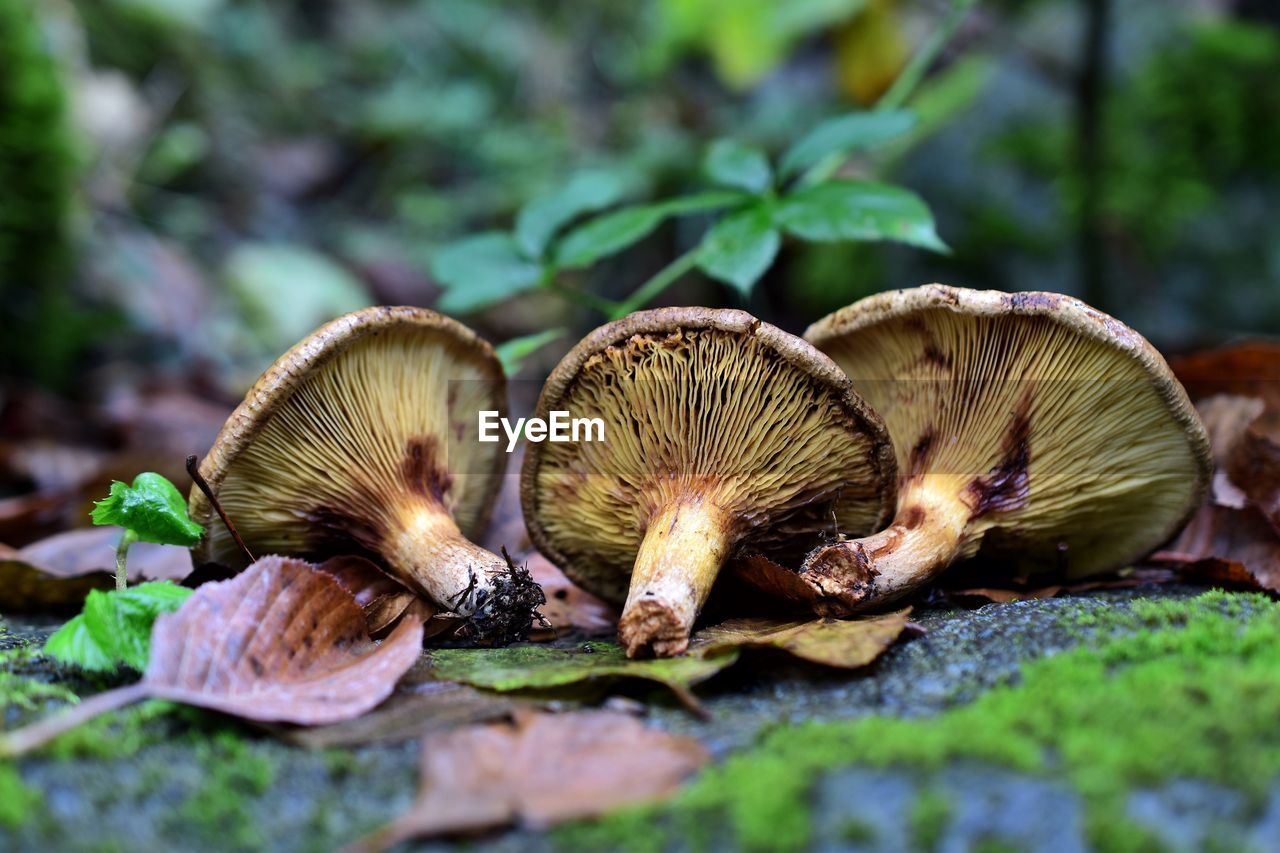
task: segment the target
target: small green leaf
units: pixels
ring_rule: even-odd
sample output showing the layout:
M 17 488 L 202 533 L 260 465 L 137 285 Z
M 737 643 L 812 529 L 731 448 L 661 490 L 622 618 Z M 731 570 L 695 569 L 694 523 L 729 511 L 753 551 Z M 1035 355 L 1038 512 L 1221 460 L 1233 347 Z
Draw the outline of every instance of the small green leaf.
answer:
M 562 337 L 567 333 L 562 327 L 511 339 L 497 346 L 495 350 L 507 376 L 512 376 L 518 373 L 527 357 L 549 343 Z
M 775 215 L 775 221 L 787 231 L 802 239 L 814 241 L 857 240 L 891 240 L 942 252 L 950 251 L 936 233 L 933 217 L 926 204 L 915 194 L 899 187 L 877 183 L 854 181 L 832 181 L 801 189 L 782 200 Z
M 203 528 L 189 518 L 186 500 L 172 483 L 161 475 L 151 472 L 144 472 L 136 477 L 131 487 L 120 481 L 113 481 L 108 498 L 96 502 L 90 517 L 95 525 L 117 525 L 133 533 L 138 540 L 159 544 L 191 547 L 198 543 L 204 532 Z
M 771 211 L 766 205 L 758 205 L 734 213 L 719 221 L 704 237 L 698 253 L 698 267 L 708 275 L 730 284 L 745 297 L 749 296 L 754 285 L 773 263 L 781 243 L 780 234 L 774 226 Z
M 588 266 L 600 259 L 619 252 L 644 238 L 669 217 L 709 211 L 741 203 L 751 197 L 735 192 L 715 191 L 678 198 L 667 202 L 630 207 L 596 217 L 570 231 L 559 244 L 555 252 L 555 264 L 561 268 L 576 268 Z
M 629 660 L 620 646 L 609 642 L 591 642 L 571 648 L 551 648 L 544 646 L 517 646 L 495 649 L 443 649 L 430 652 L 431 675 L 437 679 L 455 681 L 502 692 L 526 689 L 546 689 L 565 686 L 602 678 L 633 678 L 657 682 L 667 687 L 688 704 L 696 704 L 689 687 L 709 678 L 734 663 L 739 655 L 737 649 L 711 650 L 704 656 L 688 656 L 651 660 Z
M 518 213 L 514 235 L 518 248 L 529 258 L 539 258 L 556 232 L 574 219 L 586 213 L 597 211 L 617 203 L 631 189 L 631 182 L 617 172 L 594 170 L 575 174 L 557 191 L 533 200 Z
M 704 162 L 704 170 L 709 178 L 715 183 L 729 188 L 740 189 L 753 193 L 761 193 L 772 184 L 772 171 L 767 158 L 761 150 L 732 139 L 719 139 L 710 146 Z
M 72 663 L 92 671 L 111 671 L 123 663 L 139 671 L 145 670 L 149 655 L 151 630 L 156 617 L 162 613 L 176 611 L 194 591 L 168 582 L 150 582 L 131 587 L 125 590 L 91 591 L 86 600 L 83 613 L 73 618 L 49 638 L 45 645 L 45 653 L 66 663 Z
M 501 232 L 492 232 L 468 238 L 446 246 L 435 254 L 431 266 L 433 275 L 446 290 L 438 305 L 441 310 L 451 313 L 465 314 L 477 311 L 521 293 L 537 288 L 542 281 L 543 269 L 541 265 L 527 259 L 521 255 L 512 236 Z
M 83 613 L 72 618 L 46 640 L 43 653 L 64 663 L 77 665 L 89 671 L 102 672 L 114 670 L 115 664 L 98 643 L 93 639 L 85 622 Z
M 780 177 L 786 178 L 804 171 L 830 155 L 868 149 L 909 132 L 915 124 L 915 116 L 910 111 L 860 112 L 834 118 L 820 124 L 791 146 L 782 156 L 779 167 Z

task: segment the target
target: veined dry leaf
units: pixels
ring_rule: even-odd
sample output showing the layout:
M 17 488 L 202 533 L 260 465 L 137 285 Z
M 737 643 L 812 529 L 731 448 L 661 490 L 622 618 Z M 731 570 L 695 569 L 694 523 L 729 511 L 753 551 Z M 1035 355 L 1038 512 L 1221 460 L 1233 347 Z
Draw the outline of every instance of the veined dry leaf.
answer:
M 60 533 L 16 550 L 0 545 L 0 609 L 25 612 L 80 606 L 91 589 L 109 589 L 113 587 L 115 550 L 122 531 L 109 527 L 93 527 Z M 185 548 L 138 542 L 129 549 L 128 563 L 131 580 L 180 580 L 192 571 L 189 553 Z
M 893 645 L 906 628 L 911 609 L 907 608 L 896 612 L 851 620 L 819 619 L 782 621 L 763 618 L 734 619 L 699 631 L 691 643 L 690 652 L 695 655 L 715 654 L 728 649 L 747 648 L 774 648 L 806 661 L 836 668 L 855 669 L 871 663 Z
M 369 640 L 363 613 L 352 597 L 331 576 L 300 560 L 271 556 L 262 558 L 231 580 L 206 584 L 196 591 L 177 612 L 158 617 L 151 636 L 151 658 L 141 682 L 92 697 L 69 711 L 0 738 L 0 755 L 23 753 L 98 714 L 146 698 L 160 698 L 214 710 L 252 720 L 312 725 L 338 722 L 365 713 L 390 695 L 401 676 L 415 663 L 421 651 L 422 621 L 411 612 L 380 646 Z
M 709 760 L 707 752 L 695 739 L 675 736 L 648 727 L 629 715 L 606 712 L 579 712 L 560 714 L 524 712 L 508 723 L 462 728 L 430 737 L 423 743 L 420 794 L 409 811 L 389 826 L 348 849 L 373 852 L 412 838 L 470 833 L 508 826 L 542 829 L 564 821 L 598 816 L 620 807 L 654 802 L 672 794 L 684 780 Z
M 1225 473 L 1233 484 L 1243 492 L 1249 502 L 1260 511 L 1280 538 L 1280 410 L 1268 409 L 1246 426 L 1225 460 Z
M 1152 555 L 1151 562 L 1174 566 L 1214 583 L 1226 583 L 1234 578 L 1239 581 L 1237 566 L 1251 576 L 1261 588 L 1280 593 L 1280 540 L 1260 512 L 1251 506 L 1240 509 L 1206 504 L 1197 514 L 1175 540 L 1165 549 Z
M 370 635 L 377 637 L 394 625 L 417 599 L 416 595 L 369 560 L 358 556 L 342 556 L 332 558 L 319 565 L 318 569 L 331 575 L 350 593 L 364 612 Z M 429 619 L 438 609 L 422 599 L 423 619 Z
M 708 715 L 691 691 L 692 685 L 706 680 L 734 663 L 738 657 L 737 649 L 722 649 L 699 656 L 688 655 L 666 659 L 636 660 L 628 658 L 620 646 L 612 642 L 590 642 L 567 648 L 520 645 L 494 649 L 441 649 L 430 652 L 428 665 L 432 676 L 440 680 L 460 682 L 497 691 L 552 689 L 599 679 L 631 678 L 656 682 L 670 689 L 685 706 L 702 717 Z
M 539 703 L 506 695 L 480 690 L 466 685 L 435 681 L 409 686 L 403 683 L 389 699 L 370 712 L 354 719 L 319 727 L 266 726 L 271 732 L 289 742 L 309 748 L 325 748 L 396 742 L 418 739 L 426 735 L 466 725 L 508 718 L 518 709 L 534 709 Z

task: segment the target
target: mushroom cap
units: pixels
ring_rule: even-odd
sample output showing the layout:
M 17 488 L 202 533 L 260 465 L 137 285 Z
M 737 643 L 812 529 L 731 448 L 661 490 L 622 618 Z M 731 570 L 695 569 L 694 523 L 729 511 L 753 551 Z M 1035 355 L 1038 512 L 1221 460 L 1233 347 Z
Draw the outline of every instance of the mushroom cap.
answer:
M 531 541 L 575 582 L 614 603 L 626 599 L 630 574 L 649 519 L 672 500 L 709 500 L 728 512 L 734 527 L 729 538 L 733 544 L 767 543 L 830 526 L 833 500 L 854 524 L 868 532 L 883 524 L 894 507 L 896 474 L 893 455 L 882 420 L 855 394 L 839 368 L 807 343 L 741 311 L 700 308 L 666 308 L 640 312 L 596 329 L 566 355 L 545 383 L 536 411 L 537 418 L 562 409 L 574 417 L 599 417 L 605 422 L 604 442 L 530 443 L 523 466 L 521 496 Z
M 856 389 L 885 420 L 897 450 L 902 496 L 926 473 L 955 476 L 970 510 L 969 532 L 975 535 L 964 555 L 1009 557 L 1021 571 L 1063 571 L 1077 577 L 1119 567 L 1142 557 L 1176 533 L 1201 504 L 1213 470 L 1210 443 L 1198 415 L 1161 355 L 1137 331 L 1072 297 L 1052 293 L 979 291 L 934 284 L 870 296 L 813 324 L 804 336 L 845 370 Z
M 308 557 L 377 550 L 379 538 L 396 524 L 395 509 L 405 501 L 434 501 L 450 513 L 465 536 L 483 533 L 507 462 L 500 445 L 474 441 L 477 409 L 505 410 L 505 376 L 492 348 L 463 325 L 433 311 L 412 307 L 376 306 L 345 315 L 315 330 L 267 369 L 226 422 L 199 469 L 254 555 L 273 553 Z M 192 552 L 196 565 L 210 560 L 241 567 L 246 560 L 202 493 L 194 487 L 190 495 L 190 514 L 210 531 Z

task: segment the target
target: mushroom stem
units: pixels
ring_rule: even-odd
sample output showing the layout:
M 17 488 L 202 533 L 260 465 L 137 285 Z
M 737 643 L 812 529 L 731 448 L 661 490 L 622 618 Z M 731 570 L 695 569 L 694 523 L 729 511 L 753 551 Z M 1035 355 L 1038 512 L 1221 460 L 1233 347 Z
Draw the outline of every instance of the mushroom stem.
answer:
M 731 545 L 732 522 L 728 512 L 699 498 L 674 501 L 664 506 L 650 519 L 634 564 L 628 596 L 619 624 L 619 637 L 630 658 L 650 652 L 659 658 L 681 654 L 687 647 L 694 622 L 708 596 Z
M 441 607 L 465 617 L 472 616 L 494 592 L 500 578 L 507 573 L 507 563 L 499 556 L 470 542 L 461 532 L 450 514 L 437 506 L 423 506 L 415 509 L 388 539 L 384 554 L 391 572 L 405 584 Z
M 883 531 L 863 538 L 838 542 L 816 549 L 807 556 L 799 576 L 814 588 L 820 597 L 813 607 L 821 616 L 840 617 L 875 608 L 901 598 L 933 579 L 965 552 L 966 530 L 972 511 L 955 489 L 937 488 L 905 489 L 894 521 Z

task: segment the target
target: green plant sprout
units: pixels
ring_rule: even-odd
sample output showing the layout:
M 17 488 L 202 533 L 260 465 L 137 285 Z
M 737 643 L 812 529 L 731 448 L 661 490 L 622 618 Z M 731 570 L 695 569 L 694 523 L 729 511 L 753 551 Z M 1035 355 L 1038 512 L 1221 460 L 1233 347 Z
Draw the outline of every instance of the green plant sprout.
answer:
M 197 544 L 204 533 L 203 527 L 189 518 L 186 501 L 178 490 L 168 479 L 154 472 L 145 472 L 138 475 L 131 486 L 119 481 L 112 482 L 108 497 L 96 503 L 90 517 L 95 525 L 116 525 L 125 529 L 116 550 L 116 590 L 124 590 L 127 586 L 126 556 L 130 545 L 139 541 L 165 545 L 177 545 L 189 548 Z
M 533 200 L 519 211 L 512 232 L 485 232 L 445 246 L 433 257 L 432 273 L 445 289 L 437 307 L 455 315 L 475 312 L 523 293 L 543 289 L 616 320 L 643 307 L 693 269 L 725 283 L 746 298 L 777 257 L 784 234 L 805 241 L 891 241 L 939 252 L 950 251 L 937 233 L 931 212 L 919 195 L 888 183 L 838 177 L 847 156 L 903 138 L 916 127 L 916 115 L 902 108 L 976 1 L 953 0 L 947 16 L 872 110 L 840 116 L 823 122 L 802 136 L 772 163 L 763 150 L 736 139 L 719 139 L 709 146 L 701 168 L 709 186 L 700 192 L 660 201 L 616 207 L 632 190 L 624 175 L 601 170 L 578 173 L 553 193 Z M 582 270 L 641 241 L 668 219 L 699 214 L 717 217 L 694 246 L 665 265 L 622 300 L 615 301 L 563 283 L 562 274 Z

